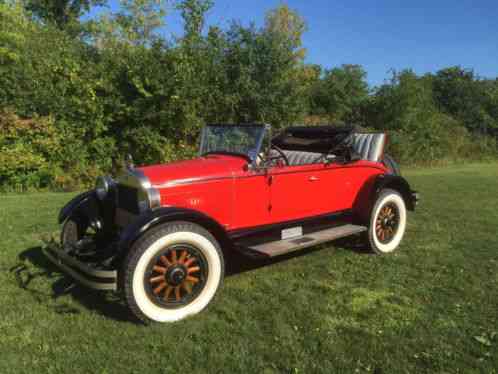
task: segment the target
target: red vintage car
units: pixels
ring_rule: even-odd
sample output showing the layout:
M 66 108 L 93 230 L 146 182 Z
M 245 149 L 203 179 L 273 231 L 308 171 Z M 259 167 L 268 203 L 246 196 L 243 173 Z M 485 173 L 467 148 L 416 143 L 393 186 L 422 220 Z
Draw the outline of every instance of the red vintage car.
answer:
M 245 125 L 207 125 L 202 132 L 199 157 L 192 160 L 142 167 L 129 166 L 124 174 L 114 178 L 107 176 L 98 178 L 95 188 L 76 197 L 63 207 L 58 218 L 62 225 L 61 246 L 46 248 L 45 254 L 64 271 L 88 287 L 121 291 L 131 311 L 142 321 L 172 322 L 200 312 L 210 303 L 222 283 L 225 265 L 234 250 L 253 258 L 269 258 L 350 235 L 363 234 L 367 245 L 378 254 L 392 253 L 399 245 L 406 229 L 407 210 L 414 210 L 419 196 L 401 176 L 394 161 L 383 153 L 386 140 L 384 133 L 359 133 L 348 127 L 289 127 L 273 138 L 269 125 L 249 124 Z

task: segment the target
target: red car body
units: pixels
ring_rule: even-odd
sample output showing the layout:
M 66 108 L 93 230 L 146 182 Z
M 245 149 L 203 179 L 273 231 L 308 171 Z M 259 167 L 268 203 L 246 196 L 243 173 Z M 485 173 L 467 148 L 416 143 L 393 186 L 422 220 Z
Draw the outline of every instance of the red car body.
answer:
M 306 218 L 352 209 L 360 197 L 360 193 L 370 195 L 375 178 L 387 172 L 386 167 L 381 163 L 360 160 L 350 164 L 322 163 L 292 166 L 276 166 L 263 170 L 249 168 L 247 160 L 236 156 L 213 154 L 191 160 L 139 168 L 149 179 L 153 187 L 159 191 L 161 206 L 186 208 L 201 212 L 217 222 L 229 231 Z M 361 210 L 367 206 L 355 205 L 356 209 Z

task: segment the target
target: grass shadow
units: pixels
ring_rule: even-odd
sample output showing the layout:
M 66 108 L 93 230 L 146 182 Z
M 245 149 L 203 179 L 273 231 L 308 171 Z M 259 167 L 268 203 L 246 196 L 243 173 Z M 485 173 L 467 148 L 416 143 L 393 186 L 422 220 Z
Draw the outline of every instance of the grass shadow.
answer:
M 225 276 L 234 276 L 249 271 L 251 271 L 278 263 L 301 257 L 317 251 L 329 249 L 332 245 L 334 249 L 342 249 L 350 251 L 360 255 L 371 255 L 372 253 L 368 248 L 363 238 L 359 235 L 355 235 L 330 242 L 289 253 L 272 258 L 252 258 L 245 256 L 234 250 L 229 253 L 226 259 L 226 265 Z
M 47 259 L 43 253 L 42 248 L 39 246 L 26 249 L 18 255 L 19 263 L 9 270 L 13 273 L 20 288 L 29 293 L 40 303 L 46 303 L 46 298 L 56 300 L 62 296 L 69 295 L 81 305 L 90 311 L 94 311 L 104 316 L 118 321 L 127 322 L 140 323 L 132 315 L 116 292 L 107 292 L 89 289 L 77 283 L 70 277 L 60 272 L 58 268 Z M 35 279 L 41 277 L 53 281 L 51 287 L 51 293 L 44 293 L 37 289 L 30 287 L 31 282 Z M 54 311 L 59 314 L 76 314 L 80 313 L 79 309 L 66 304 L 57 304 L 53 306 Z
M 119 321 L 141 324 L 129 311 L 121 297 L 115 292 L 92 290 L 77 283 L 71 277 L 60 272 L 58 268 L 47 259 L 43 253 L 41 246 L 26 249 L 18 255 L 19 263 L 10 269 L 14 276 L 19 287 L 30 294 L 38 303 L 46 303 L 46 299 L 56 300 L 62 296 L 69 295 L 86 309 L 96 312 L 106 317 Z M 250 271 L 254 271 L 275 264 L 304 256 L 317 251 L 330 249 L 330 243 L 328 243 L 290 253 L 273 258 L 254 259 L 243 255 L 235 251 L 231 251 L 227 256 L 225 273 L 227 277 L 235 276 Z M 349 237 L 332 242 L 334 249 L 344 249 L 352 251 L 358 254 L 370 254 L 362 240 L 355 237 Z M 31 286 L 31 282 L 37 278 L 44 278 L 52 281 L 50 293 L 43 292 Z M 67 304 L 57 303 L 52 306 L 55 313 L 62 314 L 79 314 L 80 310 Z

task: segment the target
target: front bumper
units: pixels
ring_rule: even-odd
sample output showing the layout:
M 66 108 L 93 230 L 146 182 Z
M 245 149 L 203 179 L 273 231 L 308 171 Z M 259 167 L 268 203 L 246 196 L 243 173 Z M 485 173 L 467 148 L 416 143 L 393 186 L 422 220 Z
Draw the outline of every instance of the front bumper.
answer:
M 90 288 L 98 290 L 117 290 L 117 270 L 104 270 L 96 267 L 89 263 L 83 262 L 78 260 L 64 251 L 58 246 L 54 244 L 50 244 L 43 249 L 43 251 L 47 258 L 64 272 L 69 275 L 82 284 Z

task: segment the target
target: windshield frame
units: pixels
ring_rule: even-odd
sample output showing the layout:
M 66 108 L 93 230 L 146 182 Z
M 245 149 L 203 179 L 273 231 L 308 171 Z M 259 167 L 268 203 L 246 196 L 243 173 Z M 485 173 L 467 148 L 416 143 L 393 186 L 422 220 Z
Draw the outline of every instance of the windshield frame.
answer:
M 269 130 L 270 126 L 266 124 L 207 124 L 202 128 L 201 135 L 199 145 L 199 156 L 205 156 L 211 154 L 231 155 L 235 156 L 242 157 L 248 161 L 249 163 L 254 164 L 259 154 L 260 154 L 264 139 L 266 134 L 270 134 Z M 220 150 L 214 151 L 202 152 L 202 146 L 205 140 L 206 132 L 208 127 L 256 127 L 262 129 L 261 133 L 256 141 L 256 150 L 254 158 L 251 158 L 248 154 L 240 152 L 235 152 Z

